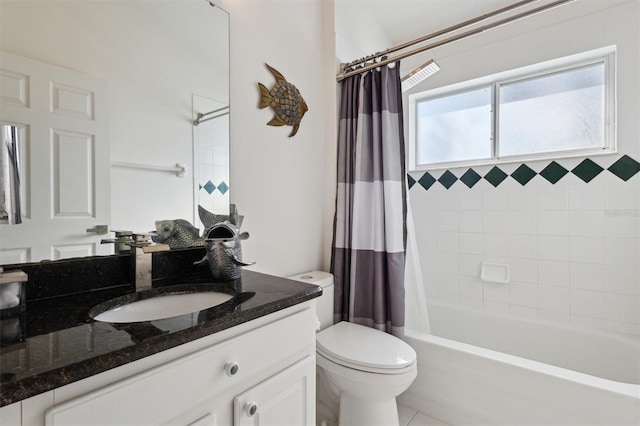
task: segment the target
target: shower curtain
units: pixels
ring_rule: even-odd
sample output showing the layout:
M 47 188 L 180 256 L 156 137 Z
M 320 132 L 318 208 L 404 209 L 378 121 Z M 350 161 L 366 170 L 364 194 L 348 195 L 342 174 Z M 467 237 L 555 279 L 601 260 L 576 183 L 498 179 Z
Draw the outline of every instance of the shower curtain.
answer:
M 406 182 L 402 109 L 402 99 L 398 61 L 394 65 L 385 66 L 343 80 L 339 122 L 338 149 L 338 181 L 331 268 L 335 282 L 334 309 L 336 321 L 348 321 L 376 328 L 400 337 L 404 335 L 405 297 L 404 281 L 405 271 L 406 217 Z

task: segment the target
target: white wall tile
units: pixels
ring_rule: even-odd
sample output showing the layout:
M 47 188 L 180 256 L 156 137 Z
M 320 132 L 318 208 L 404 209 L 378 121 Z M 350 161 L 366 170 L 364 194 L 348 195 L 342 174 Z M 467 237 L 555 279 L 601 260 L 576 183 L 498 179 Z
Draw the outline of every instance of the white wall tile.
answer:
M 550 236 L 540 235 L 538 238 L 538 259 L 558 261 L 565 261 L 569 260 L 570 250 L 570 238 L 563 236 Z
M 509 247 L 507 234 L 490 234 L 486 233 L 482 234 L 483 254 L 489 256 L 508 256 L 508 251 Z
M 640 324 L 640 296 L 633 296 L 614 294 L 606 294 L 605 298 L 606 310 L 606 319 L 611 320 L 625 322 L 629 323 Z
M 569 208 L 573 210 L 586 210 L 591 209 L 600 210 L 604 209 L 604 188 L 602 184 L 592 182 L 588 184 L 569 185 Z
M 489 188 L 483 189 L 483 210 L 497 210 L 506 211 L 508 208 L 508 191 L 499 186 L 496 188 Z
M 527 186 L 523 187 L 518 184 L 518 187 L 509 189 L 508 194 L 508 205 L 510 210 L 521 210 L 536 211 L 538 208 L 538 199 L 537 188 L 528 184 Z
M 507 211 L 483 211 L 483 226 L 482 230 L 486 233 L 508 233 L 508 215 Z
M 437 268 L 438 272 L 455 273 L 457 274 L 459 271 L 459 255 L 456 253 L 443 253 L 437 252 Z
M 571 303 L 570 290 L 569 288 L 550 286 L 544 286 L 540 285 L 538 291 L 538 307 L 542 310 L 562 312 L 571 313 Z
M 459 293 L 459 283 L 458 285 L 459 276 L 458 274 L 450 273 L 438 273 L 438 279 L 437 288 L 439 294 L 444 293 L 456 295 L 460 294 Z
M 510 285 L 510 303 L 513 305 L 523 306 L 533 308 L 538 308 L 538 285 L 528 283 L 512 282 Z
M 636 267 L 631 267 L 615 265 L 605 265 L 605 289 L 607 292 L 631 295 L 636 295 L 640 294 L 640 269 Z
M 419 252 L 422 253 L 426 250 L 437 250 L 437 237 L 438 233 L 435 231 L 424 230 L 421 228 L 416 230 L 416 241 L 418 248 Z
M 605 316 L 605 294 L 600 291 L 595 291 L 575 289 L 571 289 L 571 311 L 572 315 L 591 316 L 589 317 L 604 318 Z
M 618 209 L 622 210 L 627 209 L 636 209 L 640 208 L 640 188 L 637 183 L 625 182 L 617 178 L 616 184 L 608 185 L 604 195 L 604 209 Z M 635 158 L 637 162 L 639 159 Z
M 548 285 L 566 287 L 570 286 L 570 267 L 568 262 L 548 260 L 539 260 L 538 265 L 538 283 L 544 285 Z
M 455 232 L 438 232 L 437 237 L 437 250 L 440 252 L 459 253 L 459 233 Z
M 605 239 L 598 237 L 570 237 L 570 259 L 572 262 L 593 263 L 604 264 L 605 254 Z
M 526 211 L 522 210 L 509 211 L 509 217 L 508 221 L 509 225 L 509 233 L 514 234 L 528 234 L 533 235 L 538 233 L 538 218 L 536 210 Z
M 542 210 L 538 212 L 538 234 L 543 235 L 569 235 L 569 212 L 566 210 Z
M 534 259 L 538 257 L 538 239 L 537 235 L 509 234 L 509 257 L 527 258 Z
M 483 234 L 475 233 L 460 233 L 460 253 L 469 254 L 477 254 L 479 255 L 483 253 Z
M 640 238 L 640 222 L 636 213 L 637 211 L 640 216 L 640 209 L 636 210 L 630 209 L 604 209 L 604 215 L 605 237 Z
M 538 206 L 539 210 L 567 210 L 569 207 L 569 188 L 565 186 L 550 186 L 548 187 L 543 187 L 538 189 Z
M 444 189 L 436 192 L 437 196 L 437 209 L 441 211 L 459 210 L 459 195 L 458 191 L 448 190 Z M 434 185 L 441 185 L 437 181 Z
M 573 210 L 569 212 L 570 235 L 575 236 L 587 236 L 600 237 L 604 236 L 604 210 Z
M 461 211 L 470 210 L 483 210 L 483 204 L 482 191 L 474 190 L 475 189 L 470 189 L 459 195 L 459 208 Z
M 570 277 L 571 288 L 590 290 L 604 291 L 605 287 L 605 269 L 604 265 L 600 264 L 578 263 L 572 262 L 570 266 L 571 279 Z
M 483 229 L 483 212 L 479 210 L 471 210 L 467 211 L 459 211 L 459 228 L 460 232 L 475 232 L 480 233 Z
M 640 240 L 635 238 L 607 238 L 605 242 L 606 262 L 607 265 L 615 265 L 636 267 L 640 266 L 639 262 L 640 252 Z
M 437 225 L 439 231 L 448 232 L 458 232 L 459 228 L 459 220 L 458 211 L 438 211 L 437 216 Z
M 511 281 L 537 284 L 538 280 L 538 259 L 513 258 L 509 258 Z
M 485 282 L 483 282 L 483 292 L 485 301 L 493 301 L 507 303 L 509 302 L 509 286 L 505 284 Z
M 481 255 L 461 254 L 459 256 L 459 270 L 461 274 L 479 277 L 480 275 L 481 264 L 483 259 Z
M 482 300 L 483 296 L 483 284 L 479 277 L 475 276 L 464 275 L 460 275 L 459 285 L 461 297 L 469 298 L 473 298 Z

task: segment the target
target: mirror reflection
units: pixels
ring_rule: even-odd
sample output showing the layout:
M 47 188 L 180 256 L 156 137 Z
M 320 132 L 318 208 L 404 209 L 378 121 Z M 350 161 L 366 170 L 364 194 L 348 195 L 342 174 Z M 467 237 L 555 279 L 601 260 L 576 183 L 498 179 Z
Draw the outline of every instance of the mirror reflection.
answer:
M 115 231 L 149 232 L 155 229 L 155 221 L 181 219 L 200 227 L 197 205 L 217 214 L 227 214 L 229 194 L 229 14 L 205 0 L 47 1 L 0 0 L 0 60 L 2 64 L 0 90 L 0 124 L 15 128 L 19 153 L 19 195 L 22 224 L 0 223 L 0 264 L 8 264 L 114 253 L 114 244 L 100 242 L 115 239 Z

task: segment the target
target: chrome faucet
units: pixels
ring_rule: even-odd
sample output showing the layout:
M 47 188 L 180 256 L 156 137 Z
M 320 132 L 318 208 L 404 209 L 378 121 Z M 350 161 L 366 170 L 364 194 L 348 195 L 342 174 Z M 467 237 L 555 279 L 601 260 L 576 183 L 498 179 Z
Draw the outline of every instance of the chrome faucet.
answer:
M 171 248 L 166 244 L 162 244 L 154 243 L 151 238 L 152 235 L 148 233 L 134 233 L 132 236 L 132 242 L 127 244 L 131 247 L 131 269 L 132 275 L 135 285 L 136 291 L 148 289 L 152 288 L 152 252 L 168 251 Z

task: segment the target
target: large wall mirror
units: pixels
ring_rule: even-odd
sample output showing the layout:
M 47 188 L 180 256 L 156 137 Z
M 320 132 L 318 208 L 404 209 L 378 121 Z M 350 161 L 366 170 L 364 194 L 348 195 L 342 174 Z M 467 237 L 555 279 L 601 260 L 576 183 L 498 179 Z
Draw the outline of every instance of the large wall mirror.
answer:
M 229 14 L 205 0 L 96 0 L 42 1 L 0 0 L 0 124 L 11 126 L 16 132 L 19 147 L 21 224 L 0 224 L 0 265 L 115 253 L 114 245 L 100 242 L 113 238 L 115 230 L 146 232 L 154 230 L 156 221 L 182 219 L 200 227 L 197 210 L 199 204 L 215 213 L 223 214 L 228 211 L 229 183 Z

